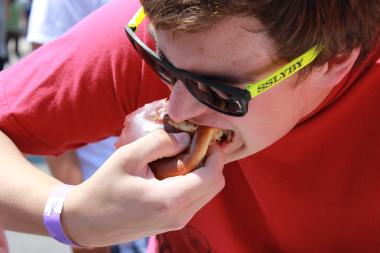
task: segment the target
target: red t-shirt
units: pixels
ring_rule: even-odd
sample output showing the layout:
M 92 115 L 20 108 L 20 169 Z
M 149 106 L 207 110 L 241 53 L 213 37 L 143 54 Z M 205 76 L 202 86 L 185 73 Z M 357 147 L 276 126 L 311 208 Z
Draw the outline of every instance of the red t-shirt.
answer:
M 201 210 L 184 229 L 159 236 L 160 252 L 190 253 L 211 253 L 328 252 L 380 252 L 380 246 L 380 136 L 380 90 L 378 86 L 380 78 L 379 46 L 362 65 L 352 70 L 315 112 L 308 116 L 288 134 L 268 148 L 256 154 L 225 166 L 226 186 L 223 191 Z M 107 136 L 119 134 L 125 115 L 146 103 L 167 96 L 168 91 L 155 75 L 141 60 L 135 52 L 124 33 L 123 28 L 138 7 L 137 1 L 114 0 L 84 20 L 61 38 L 41 48 L 15 66 L 0 74 L 0 128 L 13 139 L 24 153 L 55 154 Z M 148 34 L 141 28 L 138 35 L 148 42 Z
M 166 233 L 159 239 L 162 252 L 200 253 L 213 252 L 264 253 L 274 252 L 335 253 L 380 252 L 380 119 L 379 115 L 380 101 L 380 48 L 379 45 L 366 62 L 351 72 L 312 115 L 295 127 L 292 131 L 270 147 L 256 154 L 225 166 L 226 186 L 221 193 L 202 209 L 185 228 L 177 232 Z
M 74 148 L 113 135 L 118 135 L 122 127 L 125 115 L 148 102 L 168 96 L 169 91 L 154 73 L 148 68 L 135 51 L 129 41 L 124 31 L 124 27 L 130 19 L 138 7 L 137 1 L 123 1 L 117 0 L 96 11 L 70 30 L 59 39 L 45 45 L 15 65 L 0 74 L 0 129 L 6 133 L 18 146 L 24 152 L 34 154 L 58 154 L 67 149 Z M 147 40 L 148 35 L 141 26 L 138 33 L 140 37 Z

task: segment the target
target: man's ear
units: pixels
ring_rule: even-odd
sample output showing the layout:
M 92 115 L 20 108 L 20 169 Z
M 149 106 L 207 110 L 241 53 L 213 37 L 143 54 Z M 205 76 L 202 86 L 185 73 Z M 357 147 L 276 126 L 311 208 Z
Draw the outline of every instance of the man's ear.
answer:
M 318 82 L 315 82 L 317 85 L 325 88 L 334 86 L 338 84 L 348 73 L 352 68 L 356 61 L 360 53 L 360 48 L 356 48 L 350 52 L 352 53 L 338 55 L 332 58 L 326 63 L 324 65 L 317 69 L 318 75 L 317 73 Z

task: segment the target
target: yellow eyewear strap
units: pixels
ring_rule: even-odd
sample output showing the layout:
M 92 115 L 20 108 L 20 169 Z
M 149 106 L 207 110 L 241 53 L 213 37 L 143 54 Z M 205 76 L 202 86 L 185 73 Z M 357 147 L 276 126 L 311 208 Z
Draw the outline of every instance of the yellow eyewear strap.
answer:
M 320 50 L 316 45 L 306 52 L 293 60 L 276 71 L 272 74 L 265 78 L 257 82 L 249 83 L 246 88 L 250 93 L 252 98 L 257 96 L 263 92 L 273 87 L 283 80 L 291 76 L 308 65 L 316 58 L 320 51 Z
M 272 74 L 260 81 L 252 83 L 248 83 L 246 89 L 250 94 L 252 99 L 255 97 L 278 84 L 281 81 L 293 75 L 308 65 L 317 57 L 321 50 L 316 46 L 314 46 L 303 54 L 293 60 L 276 71 Z M 135 32 L 146 16 L 143 7 L 140 7 L 139 9 L 129 22 L 127 26 Z
M 138 10 L 129 22 L 128 25 L 129 29 L 130 28 L 135 32 L 140 24 L 142 23 L 146 15 L 142 6 Z

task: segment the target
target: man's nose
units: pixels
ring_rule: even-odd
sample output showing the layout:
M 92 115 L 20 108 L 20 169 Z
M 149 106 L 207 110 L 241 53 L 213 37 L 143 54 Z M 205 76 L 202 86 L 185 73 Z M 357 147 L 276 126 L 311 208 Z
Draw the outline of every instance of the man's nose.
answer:
M 197 99 L 192 96 L 185 86 L 181 81 L 177 81 L 175 85 L 172 87 L 170 96 L 169 100 L 168 113 L 171 119 L 177 122 L 179 122 L 193 118 L 199 116 L 204 113 L 207 109 L 207 107 L 200 103 Z

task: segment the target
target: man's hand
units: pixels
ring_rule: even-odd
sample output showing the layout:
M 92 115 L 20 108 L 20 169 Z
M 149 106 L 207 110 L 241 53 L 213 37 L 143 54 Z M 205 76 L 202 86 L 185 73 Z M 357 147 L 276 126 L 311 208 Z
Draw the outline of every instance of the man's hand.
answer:
M 222 172 L 224 157 L 221 149 L 217 146 L 212 146 L 209 150 L 204 167 L 184 176 L 173 177 L 160 181 L 156 179 L 147 164 L 152 161 L 163 157 L 176 155 L 185 149 L 189 143 L 189 135 L 184 133 L 170 135 L 161 130 L 157 130 L 134 142 L 118 149 L 90 179 L 73 189 L 69 194 L 65 202 L 62 220 L 66 232 L 71 239 L 80 245 L 87 246 L 101 246 L 134 240 L 146 236 L 182 228 L 193 216 L 203 206 L 217 194 L 224 187 L 224 178 Z

